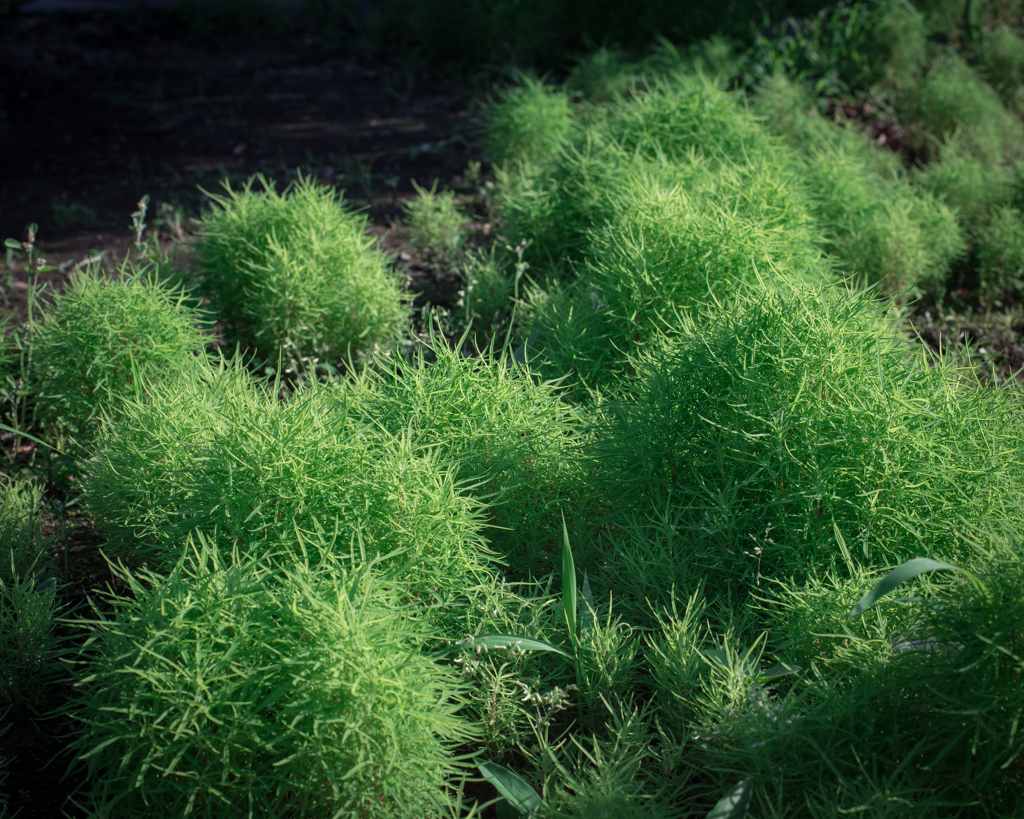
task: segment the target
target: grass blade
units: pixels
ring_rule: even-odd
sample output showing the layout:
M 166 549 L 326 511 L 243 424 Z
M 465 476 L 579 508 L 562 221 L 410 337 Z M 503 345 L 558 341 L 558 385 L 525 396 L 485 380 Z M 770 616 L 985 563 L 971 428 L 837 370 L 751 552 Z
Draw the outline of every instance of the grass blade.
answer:
M 746 816 L 752 795 L 753 779 L 748 777 L 742 781 L 727 794 L 721 798 L 707 815 L 707 819 L 741 819 Z
M 439 658 L 462 648 L 503 649 L 507 649 L 515 646 L 524 651 L 549 651 L 569 657 L 568 653 L 561 649 L 545 641 L 519 636 L 496 634 L 485 634 L 472 636 L 451 646 L 434 653 L 434 658 Z
M 500 794 L 522 815 L 528 815 L 540 807 L 542 802 L 541 798 L 528 782 L 518 775 L 500 765 L 490 762 L 478 763 L 478 768 L 485 779 L 496 787 Z
M 578 600 L 574 562 L 567 530 L 563 514 L 562 520 L 563 526 L 563 550 L 562 557 L 563 591 L 563 606 L 571 643 L 575 650 L 578 646 L 577 616 L 578 606 Z
M 962 571 L 958 566 L 926 558 L 914 558 L 905 562 L 891 571 L 882 578 L 866 593 L 852 610 L 847 614 L 847 620 L 858 616 L 868 610 L 882 597 L 904 582 L 922 574 L 942 570 Z

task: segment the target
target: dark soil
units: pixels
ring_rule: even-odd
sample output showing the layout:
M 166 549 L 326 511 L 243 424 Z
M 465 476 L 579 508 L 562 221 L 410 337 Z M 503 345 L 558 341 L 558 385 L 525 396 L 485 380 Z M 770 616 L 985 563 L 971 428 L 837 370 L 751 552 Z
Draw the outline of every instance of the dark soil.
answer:
M 50 15 L 13 17 L 0 22 L 0 227 L 0 239 L 26 240 L 27 225 L 37 223 L 36 249 L 53 269 L 40 279 L 58 290 L 76 265 L 101 254 L 113 269 L 134 247 L 131 215 L 144 194 L 150 197 L 147 220 L 165 249 L 190 236 L 208 199 L 199 188 L 217 192 L 223 178 L 237 186 L 258 172 L 276 181 L 279 189 L 303 172 L 345 190 L 346 199 L 367 211 L 374 229 L 420 296 L 416 303 L 451 304 L 460 286 L 453 276 L 419 263 L 397 224 L 403 199 L 414 194 L 413 182 L 465 189 L 470 207 L 482 181 L 477 172 L 466 174 L 469 161 L 480 159 L 471 93 L 400 66 L 323 51 L 303 40 L 283 48 L 243 42 L 212 47 L 179 27 L 98 15 L 79 19 Z M 11 758 L 5 790 L 18 817 L 81 816 L 66 800 L 75 783 L 62 779 L 68 761 L 59 755 L 73 726 L 63 719 L 38 719 L 12 714 L 0 721 L 0 756 Z M 61 599 L 69 607 L 83 604 L 111 580 L 89 521 L 71 515 L 62 523 L 54 513 L 48 523 L 55 559 L 68 575 Z M 30 276 L 22 259 L 0 268 L 0 311 L 24 319 Z M 0 436 L 4 460 L 16 471 L 40 456 L 31 445 L 23 445 L 12 460 L 12 436 Z M 67 698 L 64 684 L 52 693 L 55 704 Z M 74 496 L 73 485 L 54 491 L 65 500 Z
M 0 78 L 0 238 L 25 239 L 26 225 L 39 223 L 37 246 L 51 265 L 72 265 L 106 249 L 110 258 L 122 259 L 132 244 L 131 215 L 143 195 L 151 196 L 148 218 L 165 239 L 181 238 L 208 202 L 200 187 L 215 193 L 225 177 L 237 186 L 258 172 L 277 180 L 279 188 L 302 171 L 345 190 L 346 198 L 367 209 L 380 235 L 396 225 L 402 199 L 413 194 L 412 180 L 452 187 L 479 153 L 472 99 L 466 90 L 399 65 L 359 60 L 300 41 L 284 49 L 242 41 L 217 47 L 202 44 L 190 32 L 151 23 L 126 28 L 124 19 L 91 15 L 87 20 L 38 15 L 15 17 L 0 31 L 4 67 Z M 28 285 L 22 271 L 0 285 L 0 302 L 17 311 Z M 59 287 L 62 274 L 48 276 Z

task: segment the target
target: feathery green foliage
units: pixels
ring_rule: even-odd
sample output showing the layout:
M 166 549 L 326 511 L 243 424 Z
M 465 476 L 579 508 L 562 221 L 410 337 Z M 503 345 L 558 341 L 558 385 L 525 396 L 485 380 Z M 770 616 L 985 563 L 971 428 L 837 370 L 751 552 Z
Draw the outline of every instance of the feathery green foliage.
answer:
M 237 191 L 226 185 L 225 195 L 210 195 L 215 207 L 205 215 L 197 250 L 201 270 L 200 289 L 210 298 L 229 331 L 253 353 L 271 362 L 281 355 L 292 371 L 313 371 L 319 361 L 331 366 L 350 356 L 355 361 L 376 348 L 389 346 L 399 335 L 405 321 L 407 299 L 376 242 L 365 233 L 366 218 L 347 210 L 332 188 L 319 186 L 309 177 L 301 178 L 279 195 L 264 177 L 255 177 Z M 257 180 L 264 190 L 253 190 Z
M 996 89 L 1002 99 L 1007 105 L 1020 111 L 1020 104 L 1024 99 L 1020 94 L 1021 83 L 1024 78 L 1024 39 L 1010 26 L 1002 24 L 984 33 L 976 48 L 980 72 L 989 85 Z
M 979 229 L 977 238 L 981 290 L 988 296 L 1017 295 L 1024 289 L 1024 214 L 1016 208 L 1002 207 L 997 209 L 988 223 Z
M 135 267 L 126 263 L 120 272 L 121 278 L 111 279 L 90 268 L 72 274 L 69 287 L 53 299 L 40 324 L 30 332 L 32 370 L 28 375 L 36 391 L 38 414 L 52 435 L 69 434 L 81 446 L 87 446 L 106 419 L 119 417 L 123 402 L 175 377 L 206 346 L 204 337 L 199 328 L 201 317 L 182 291 L 164 287 L 154 266 Z
M 352 416 L 359 424 L 377 424 L 389 435 L 408 435 L 413 447 L 436 451 L 439 463 L 451 465 L 460 483 L 486 507 L 492 528 L 487 534 L 495 550 L 507 557 L 514 572 L 547 573 L 540 554 L 549 545 L 548 555 L 556 554 L 561 538 L 558 512 L 575 508 L 584 502 L 584 482 L 577 456 L 583 423 L 577 412 L 558 398 L 554 384 L 536 383 L 529 369 L 516 364 L 505 354 L 466 358 L 437 339 L 409 363 L 382 358 L 352 393 Z M 434 360 L 428 367 L 424 360 L 426 353 Z
M 986 524 L 1019 522 L 1018 495 L 1024 460 L 1014 402 L 969 386 L 969 372 L 948 361 L 932 363 L 893 332 L 861 294 L 806 290 L 778 284 L 751 290 L 731 312 L 710 315 L 705 322 L 681 319 L 678 334 L 635 362 L 638 374 L 625 401 L 607 409 L 593 456 L 603 465 L 612 502 L 642 512 L 649 504 L 669 510 L 678 536 L 671 574 L 684 581 L 699 566 L 714 583 L 753 583 L 760 575 L 801 578 L 833 565 L 842 554 L 837 537 L 869 565 L 928 554 L 948 559 L 963 553 L 962 539 Z
M 539 333 L 534 354 L 548 376 L 568 375 L 579 382 L 573 393 L 578 397 L 611 388 L 630 368 L 628 357 L 662 336 L 677 311 L 692 314 L 708 303 L 729 304 L 739 289 L 763 276 L 780 276 L 807 283 L 825 282 L 824 262 L 804 226 L 785 207 L 785 194 L 775 200 L 770 189 L 776 182 L 769 167 L 757 175 L 742 167 L 721 168 L 711 175 L 699 162 L 693 169 L 675 174 L 644 169 L 623 178 L 615 199 L 609 202 L 607 222 L 589 234 L 586 261 L 579 266 L 577 279 L 563 290 L 552 289 L 546 298 L 536 298 L 529 319 Z
M 57 621 L 62 607 L 56 598 L 57 586 L 55 577 L 45 579 L 34 571 L 11 577 L 0 575 L 0 708 L 12 708 L 15 713 L 40 716 L 53 693 L 51 685 L 64 674 L 61 659 L 65 647 L 56 633 Z
M 487 552 L 481 537 L 478 505 L 459 492 L 449 466 L 411 441 L 350 422 L 348 396 L 339 388 L 316 386 L 297 392 L 285 405 L 251 379 L 239 364 L 199 365 L 176 382 L 153 391 L 148 401 L 128 403 L 123 418 L 111 425 L 97 445 L 86 479 L 86 503 L 107 537 L 109 552 L 164 569 L 175 564 L 190 534 L 201 532 L 224 553 L 260 558 L 284 566 L 294 561 L 359 566 L 374 559 L 378 568 L 406 586 L 410 595 L 440 614 L 449 598 L 458 597 L 487 566 Z
M 899 169 L 894 153 L 872 145 L 852 128 L 838 128 L 819 114 L 811 100 L 786 78 L 778 75 L 764 83 L 754 100 L 754 109 L 765 116 L 767 125 L 797 149 L 799 176 L 805 180 L 808 197 L 825 237 L 824 249 L 835 259 L 838 271 L 861 280 L 864 284 L 878 284 L 883 292 L 897 297 L 941 290 L 955 260 L 963 253 L 966 243 L 953 212 L 929 193 L 914 187 Z
M 83 727 L 72 743 L 88 777 L 86 803 L 92 816 L 334 816 L 397 817 L 446 815 L 445 777 L 454 771 L 453 749 L 472 732 L 457 715 L 460 691 L 452 677 L 417 650 L 424 638 L 392 594 L 374 585 L 367 574 L 311 574 L 294 568 L 283 576 L 254 564 L 223 565 L 212 551 L 200 547 L 168 576 L 119 572 L 132 596 L 110 598 L 112 612 L 80 622 L 92 632 L 78 659 L 77 686 L 80 693 L 68 709 Z
M 997 93 L 960 57 L 951 55 L 937 60 L 920 82 L 907 89 L 900 105 L 902 117 L 921 126 L 919 142 L 923 151 L 930 157 L 936 156 L 942 143 L 958 132 L 970 153 L 990 163 L 1001 163 L 1020 155 L 1024 139 L 1024 126 L 1004 108 Z
M 464 282 L 464 287 L 460 294 L 458 319 L 471 335 L 477 350 L 483 351 L 502 344 L 501 330 L 510 322 L 517 288 L 518 274 L 508 275 L 507 254 L 492 246 L 489 251 L 477 250 L 468 253 L 463 259 L 460 272 Z
M 961 133 L 957 133 L 941 146 L 935 159 L 914 175 L 919 186 L 931 193 L 951 208 L 962 225 L 976 229 L 986 223 L 994 210 L 1011 202 L 1013 197 L 1013 178 L 1009 169 L 998 163 L 994 163 L 971 152 L 968 141 Z
M 541 80 L 526 74 L 518 76 L 519 84 L 507 88 L 491 106 L 487 121 L 487 145 L 493 161 L 496 165 L 536 161 L 548 158 L 573 134 L 572 110 L 566 92 L 562 89 L 544 84 Z
M 0 579 L 9 583 L 33 573 L 44 579 L 50 576 L 54 568 L 54 561 L 46 548 L 47 544 L 41 533 L 41 508 L 43 487 L 36 480 L 6 479 L 0 486 Z
M 426 261 L 450 262 L 463 243 L 462 226 L 467 220 L 454 202 L 454 191 L 436 192 L 437 179 L 428 190 L 413 183 L 419 196 L 402 204 L 406 215 L 405 219 L 410 229 L 412 244 Z

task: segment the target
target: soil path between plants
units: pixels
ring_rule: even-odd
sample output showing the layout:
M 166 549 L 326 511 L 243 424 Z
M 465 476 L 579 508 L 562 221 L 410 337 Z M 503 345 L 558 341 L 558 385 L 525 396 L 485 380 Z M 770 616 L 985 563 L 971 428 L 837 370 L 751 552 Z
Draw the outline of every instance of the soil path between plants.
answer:
M 306 41 L 286 49 L 240 42 L 210 48 L 185 31 L 141 22 L 130 31 L 131 16 L 20 14 L 0 32 L 5 65 L 0 78 L 0 234 L 23 240 L 26 225 L 39 223 L 38 246 L 50 264 L 73 264 L 102 249 L 121 259 L 132 243 L 131 216 L 141 196 L 150 195 L 150 222 L 164 211 L 164 238 L 189 225 L 175 223 L 172 212 L 196 216 L 208 201 L 197 186 L 216 192 L 224 176 L 237 185 L 259 172 L 283 182 L 302 171 L 343 189 L 354 204 L 368 208 L 372 221 L 383 231 L 399 218 L 401 200 L 413 193 L 412 182 L 449 184 L 478 152 L 471 98 L 462 89 L 439 83 L 409 69 L 324 52 Z M 27 284 L 24 273 L 0 281 L 0 305 L 21 313 Z

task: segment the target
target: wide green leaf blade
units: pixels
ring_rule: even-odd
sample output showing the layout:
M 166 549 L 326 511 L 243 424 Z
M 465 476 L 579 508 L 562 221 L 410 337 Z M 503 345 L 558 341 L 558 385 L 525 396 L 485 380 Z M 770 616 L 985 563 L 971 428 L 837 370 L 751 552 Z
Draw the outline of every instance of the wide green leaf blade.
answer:
M 563 548 L 562 561 L 563 583 L 563 607 L 572 646 L 577 647 L 578 641 L 577 622 L 578 600 L 574 562 L 566 525 L 563 515 Z
M 912 558 L 891 571 L 882 578 L 868 591 L 848 614 L 846 619 L 851 619 L 860 615 L 870 608 L 882 597 L 904 582 L 922 574 L 942 570 L 960 571 L 960 568 L 954 565 L 926 558 Z
M 523 815 L 528 815 L 541 806 L 542 802 L 541 798 L 528 782 L 518 775 L 502 766 L 492 762 L 478 762 L 478 768 L 485 779 L 496 787 L 500 794 L 515 808 Z
M 526 637 L 512 635 L 494 634 L 485 634 L 472 636 L 453 645 L 435 652 L 433 656 L 438 658 L 464 648 L 477 648 L 485 650 L 496 649 L 494 650 L 506 649 L 515 646 L 524 651 L 550 651 L 567 657 L 571 656 L 562 649 L 544 641 Z
M 579 625 L 580 635 L 584 636 L 596 627 L 596 608 L 586 572 L 584 572 L 581 593 L 582 598 L 579 615 Z
M 746 816 L 751 799 L 753 786 L 753 779 L 748 777 L 742 781 L 728 793 L 720 799 L 707 815 L 707 819 L 742 819 Z
M 757 675 L 760 682 L 778 678 L 798 673 L 802 670 L 800 666 L 782 663 L 761 671 Z

